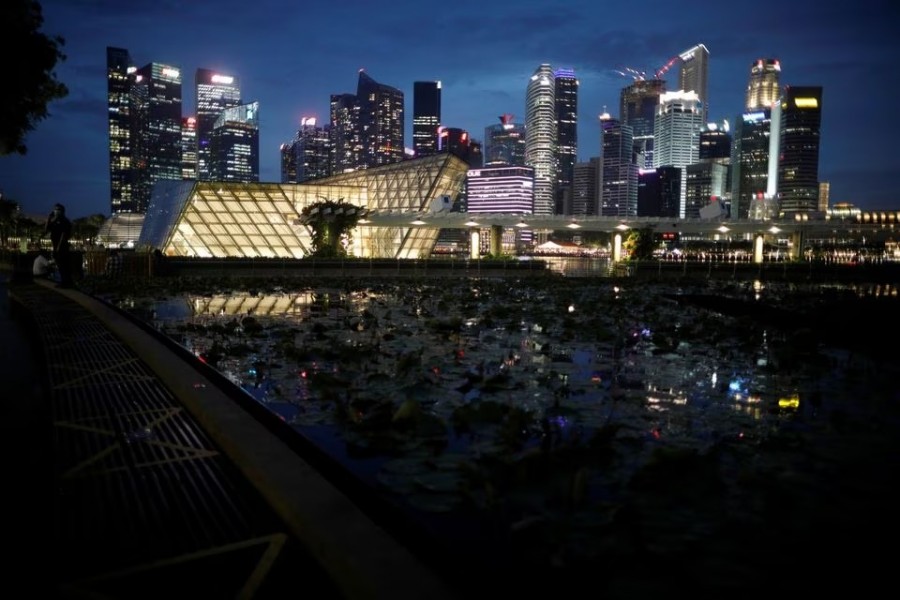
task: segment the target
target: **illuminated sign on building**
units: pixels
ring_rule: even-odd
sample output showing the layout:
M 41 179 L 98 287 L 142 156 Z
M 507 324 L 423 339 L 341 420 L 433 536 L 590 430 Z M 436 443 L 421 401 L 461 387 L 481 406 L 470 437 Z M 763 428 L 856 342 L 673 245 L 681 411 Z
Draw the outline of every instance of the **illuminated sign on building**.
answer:
M 180 73 L 177 69 L 169 68 L 162 68 L 162 75 L 169 78 L 176 79 L 180 77 Z
M 211 76 L 211 81 L 214 83 L 229 85 L 233 83 L 234 79 L 232 76 L 228 76 L 224 75 L 215 74 Z
M 811 97 L 799 97 L 795 99 L 795 106 L 798 108 L 818 108 L 818 102 L 817 98 Z

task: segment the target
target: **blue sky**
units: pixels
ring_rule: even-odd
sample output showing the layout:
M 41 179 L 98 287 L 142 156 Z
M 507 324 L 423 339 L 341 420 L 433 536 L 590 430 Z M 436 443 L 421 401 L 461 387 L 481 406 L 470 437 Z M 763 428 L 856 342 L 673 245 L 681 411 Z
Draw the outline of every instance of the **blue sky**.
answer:
M 426 0 L 393 0 L 382 4 L 357 0 L 338 2 L 130 0 L 43 0 L 45 34 L 63 36 L 67 58 L 55 72 L 71 91 L 67 98 L 50 104 L 50 115 L 27 139 L 28 155 L 0 157 L 0 192 L 22 204 L 27 214 L 43 214 L 59 200 L 73 217 L 109 212 L 105 60 L 107 45 L 128 49 L 137 67 L 155 61 L 175 65 L 183 71 L 183 113 L 194 113 L 193 78 L 198 66 L 239 76 L 244 100 L 260 102 L 260 180 L 279 181 L 278 145 L 292 138 L 302 117 L 313 116 L 327 122 L 330 94 L 355 92 L 358 70 L 362 68 L 377 81 L 403 90 L 406 98 L 406 145 L 411 147 L 412 89 L 415 80 L 442 80 L 442 124 L 466 129 L 480 141 L 486 128 L 507 112 L 523 122 L 525 89 L 530 75 L 540 63 L 574 69 L 579 80 L 579 161 L 599 154 L 598 115 L 606 109 L 616 117 L 620 91 L 630 81 L 615 72 L 627 66 L 652 73 L 678 53 L 700 42 L 710 50 L 709 118 L 733 120 L 742 110 L 750 66 L 757 58 L 778 58 L 782 65 L 782 85 L 822 85 L 824 99 L 819 179 L 831 182 L 832 202 L 849 201 L 862 208 L 900 210 L 897 100 L 900 95 L 896 64 L 900 56 L 900 6 L 894 0 L 864 0 L 839 4 L 810 0 L 759 1 L 752 4 L 698 0 L 691 2 L 625 2 L 504 0 L 433 2 Z

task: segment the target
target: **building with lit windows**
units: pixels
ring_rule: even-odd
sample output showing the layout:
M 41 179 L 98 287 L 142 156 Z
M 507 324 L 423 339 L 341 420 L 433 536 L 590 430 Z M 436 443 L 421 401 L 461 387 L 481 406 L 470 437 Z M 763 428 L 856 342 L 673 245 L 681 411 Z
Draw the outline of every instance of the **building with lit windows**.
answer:
M 524 124 L 514 122 L 514 114 L 504 114 L 499 117 L 500 123 L 490 125 L 485 128 L 484 149 L 484 156 L 483 163 L 485 167 L 504 166 L 525 166 L 525 148 L 526 137 Z
M 678 218 L 680 208 L 682 169 L 678 167 L 663 166 L 655 169 L 644 169 L 639 172 L 638 181 L 638 217 L 669 217 Z
M 752 213 L 759 214 L 761 209 L 752 207 L 754 204 L 767 203 L 770 186 L 770 150 L 771 142 L 770 135 L 772 127 L 772 112 L 769 108 L 742 114 L 736 121 L 732 147 L 731 172 L 731 214 L 733 218 L 746 219 Z
M 526 116 L 525 120 L 526 136 L 526 165 L 532 167 L 535 173 L 535 192 L 534 213 L 540 215 L 553 215 L 555 207 L 555 186 L 557 174 L 557 138 L 555 84 L 554 72 L 549 64 L 542 64 L 535 71 L 529 81 L 526 91 Z
M 786 86 L 780 103 L 781 117 L 779 132 L 780 145 L 777 190 L 779 213 L 784 216 L 815 212 L 818 208 L 818 197 L 819 189 L 818 172 L 822 107 L 822 88 L 818 86 Z
M 703 120 L 703 113 L 700 98 L 696 92 L 667 92 L 661 95 L 654 124 L 654 167 L 671 166 L 683 168 L 698 161 L 699 155 L 699 135 Z M 683 173 L 679 215 L 684 217 L 684 208 L 686 177 Z
M 570 197 L 578 146 L 577 131 L 578 92 L 579 82 L 572 69 L 557 69 L 554 73 L 557 134 L 557 165 L 555 214 L 564 214 L 564 193 Z
M 701 43 L 679 54 L 678 90 L 685 92 L 694 92 L 697 96 L 700 103 L 701 122 L 706 122 L 706 116 L 709 110 L 708 81 L 709 61 L 710 55 L 708 49 Z
M 438 128 L 441 123 L 441 81 L 415 81 L 413 92 L 413 148 L 415 157 L 427 156 L 437 152 L 438 138 Z
M 302 184 L 177 181 L 162 182 L 157 186 L 141 232 L 139 245 L 158 250 L 169 256 L 302 258 L 311 252 L 311 231 L 299 221 L 302 209 L 324 199 L 339 199 L 357 206 L 365 215 L 367 211 L 434 212 L 446 202 L 453 204 L 463 193 L 468 165 L 453 154 L 445 153 L 337 175 Z M 433 227 L 418 227 L 405 221 L 394 226 L 368 226 L 362 221 L 352 233 L 351 256 L 370 258 L 424 258 L 429 256 L 436 243 L 439 230 Z
M 510 166 L 468 170 L 466 181 L 466 194 L 468 205 L 467 213 L 489 213 L 498 214 L 505 213 L 526 215 L 533 213 L 534 193 L 534 170 L 530 167 Z M 520 228 L 504 228 L 501 239 L 501 248 L 506 252 L 511 252 L 525 244 L 530 244 L 532 237 L 532 231 Z M 483 246 L 482 250 L 489 251 L 490 232 L 484 232 L 479 238 Z
M 599 182 L 600 190 L 600 216 L 632 217 L 637 215 L 638 167 L 632 160 L 633 146 L 632 128 L 611 117 L 607 112 L 600 116 L 601 132 L 601 166 Z
M 720 162 L 710 161 L 703 161 L 686 166 L 684 171 L 687 181 L 685 187 L 685 218 L 700 218 L 700 211 L 714 200 L 723 202 L 726 195 L 726 189 L 728 166 Z
M 134 68 L 128 51 L 120 48 L 107 47 L 107 97 L 110 193 L 110 209 L 112 214 L 134 211 L 133 196 L 132 161 L 132 149 L 133 121 L 131 117 L 131 86 L 133 79 Z
M 254 182 L 259 180 L 259 102 L 253 102 L 248 104 L 225 108 L 213 125 L 210 137 L 209 169 L 211 181 L 231 181 Z
M 330 134 L 327 127 L 318 127 L 314 117 L 303 117 L 295 139 L 281 146 L 281 183 L 300 183 L 310 180 L 329 176 L 331 172 L 331 156 L 332 150 Z
M 128 209 L 133 212 L 145 212 L 150 200 L 153 186 L 159 180 L 182 180 L 181 138 L 182 134 L 182 82 L 180 69 L 170 65 L 152 62 L 137 70 L 131 87 L 132 147 L 133 200 Z
M 193 117 L 183 117 L 182 122 L 181 151 L 182 153 L 182 179 L 197 179 L 197 120 Z
M 197 127 L 198 180 L 204 181 L 214 179 L 210 165 L 211 139 L 215 123 L 225 109 L 241 105 L 241 91 L 238 78 L 234 76 L 199 67 L 195 74 L 195 92 Z
M 779 98 L 781 93 L 779 80 L 781 69 L 780 62 L 776 59 L 759 59 L 752 64 L 746 93 L 745 106 L 745 111 L 749 113 L 763 109 L 770 109 Z
M 600 157 L 593 157 L 587 162 L 579 162 L 575 164 L 573 175 L 572 198 L 572 216 L 592 216 L 599 215 L 599 201 L 600 193 L 599 183 L 601 175 L 602 165 Z
M 620 96 L 620 107 L 619 116 L 621 123 L 633 127 L 634 150 L 640 168 L 653 168 L 654 140 L 654 125 L 656 113 L 660 97 L 666 90 L 666 81 L 659 79 L 645 80 L 641 79 L 622 89 Z

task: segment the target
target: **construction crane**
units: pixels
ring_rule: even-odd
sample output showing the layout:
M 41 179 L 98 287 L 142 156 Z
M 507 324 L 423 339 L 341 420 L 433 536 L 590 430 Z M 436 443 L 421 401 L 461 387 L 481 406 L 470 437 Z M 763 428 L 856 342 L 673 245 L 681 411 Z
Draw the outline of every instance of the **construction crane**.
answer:
M 624 77 L 629 77 L 636 81 L 643 81 L 647 79 L 647 72 L 629 67 L 622 67 L 624 68 L 614 70 L 614 72 Z M 680 56 L 676 55 L 670 59 L 667 63 L 654 72 L 654 78 L 659 79 L 675 64 L 680 60 Z

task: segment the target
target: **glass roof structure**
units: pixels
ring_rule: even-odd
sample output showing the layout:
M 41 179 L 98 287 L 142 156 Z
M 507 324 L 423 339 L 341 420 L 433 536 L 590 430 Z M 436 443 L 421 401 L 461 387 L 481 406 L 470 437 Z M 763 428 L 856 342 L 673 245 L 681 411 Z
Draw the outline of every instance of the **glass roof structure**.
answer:
M 311 230 L 300 222 L 301 211 L 307 206 L 325 200 L 338 200 L 358 206 L 361 210 L 382 213 L 432 212 L 432 207 L 443 205 L 442 198 L 448 195 L 452 203 L 463 190 L 468 164 L 448 152 L 296 184 L 236 182 L 160 181 L 155 184 L 138 245 L 160 250 L 164 255 L 190 257 L 301 258 L 311 253 Z M 426 258 L 431 252 L 439 234 L 439 229 L 416 227 L 408 224 L 386 225 L 368 225 L 362 222 L 351 232 L 352 242 L 348 252 L 353 256 L 369 258 Z
M 97 243 L 106 247 L 133 247 L 140 238 L 145 218 L 143 213 L 116 213 L 107 219 L 101 226 L 96 237 Z

